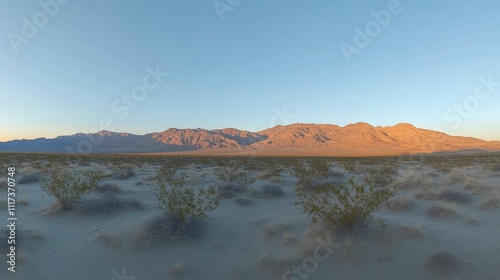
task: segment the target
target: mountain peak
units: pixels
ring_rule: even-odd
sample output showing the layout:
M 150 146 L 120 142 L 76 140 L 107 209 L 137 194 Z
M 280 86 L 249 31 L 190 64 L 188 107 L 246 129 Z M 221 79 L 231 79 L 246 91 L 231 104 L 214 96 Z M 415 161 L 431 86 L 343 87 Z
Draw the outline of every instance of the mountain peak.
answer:
M 408 153 L 423 153 L 443 151 L 478 150 L 500 150 L 500 141 L 486 141 L 469 137 L 450 136 L 445 133 L 418 128 L 408 123 L 400 123 L 393 126 L 373 126 L 365 122 L 358 122 L 341 127 L 331 124 L 312 124 L 296 123 L 288 125 L 280 125 L 258 132 L 253 132 L 231 128 L 208 130 L 200 128 L 192 129 L 170 128 L 162 132 L 150 133 L 143 135 L 136 135 L 128 133 L 119 133 L 103 130 L 93 134 L 102 136 L 102 142 L 92 150 L 96 153 L 165 152 L 207 150 L 211 149 L 213 153 L 226 153 L 227 150 L 240 151 L 244 149 L 272 151 L 277 154 L 282 154 L 282 149 L 293 155 L 300 153 L 312 153 L 325 156 L 350 154 L 381 155 L 392 155 Z M 0 152 L 67 152 L 67 146 L 76 147 L 83 137 L 87 137 L 92 134 L 79 133 L 71 136 L 61 136 L 51 139 L 19 140 L 0 143 Z

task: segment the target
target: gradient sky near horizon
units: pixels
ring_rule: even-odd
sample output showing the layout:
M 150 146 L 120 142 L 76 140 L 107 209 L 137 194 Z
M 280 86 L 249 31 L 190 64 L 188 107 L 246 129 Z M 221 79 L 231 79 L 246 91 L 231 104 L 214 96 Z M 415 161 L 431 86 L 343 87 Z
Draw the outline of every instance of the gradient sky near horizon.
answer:
M 455 135 L 471 136 L 491 140 L 500 140 L 500 37 L 498 33 L 500 22 L 498 1 L 422 1 L 400 0 L 399 13 L 391 15 L 391 20 L 347 61 L 340 47 L 343 42 L 355 46 L 356 27 L 362 30 L 375 19 L 372 13 L 387 9 L 392 0 L 317 1 L 281 0 L 267 1 L 243 0 L 220 18 L 212 0 L 198 1 L 173 0 L 167 1 L 86 1 L 72 0 L 58 8 L 54 15 L 29 38 L 13 47 L 12 36 L 23 36 L 24 17 L 31 22 L 43 10 L 38 1 L 16 1 L 0 0 L 0 123 L 0 141 L 25 138 L 52 137 L 100 130 L 102 119 L 111 122 L 114 131 L 142 134 L 164 130 L 171 127 L 209 129 L 231 127 L 258 132 L 273 125 L 295 123 L 326 123 L 344 125 L 361 121 L 383 126 L 405 122 Z M 169 75 L 140 102 L 134 102 L 135 109 L 120 100 L 122 95 L 130 95 L 133 88 L 141 85 L 149 67 L 154 68 L 158 66 Z M 126 105 L 130 110 L 129 115 L 115 109 Z M 490 80 L 489 86 L 484 86 L 479 77 Z M 44 3 L 56 0 L 40 0 Z

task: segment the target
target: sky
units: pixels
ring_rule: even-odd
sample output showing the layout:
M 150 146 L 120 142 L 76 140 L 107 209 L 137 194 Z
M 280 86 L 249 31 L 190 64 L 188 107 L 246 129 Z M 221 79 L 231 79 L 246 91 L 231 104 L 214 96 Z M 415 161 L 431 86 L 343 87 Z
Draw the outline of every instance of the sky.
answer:
M 0 0 L 0 141 L 46 137 L 104 130 L 140 134 L 163 131 L 171 127 L 212 129 L 231 127 L 252 131 L 294 123 L 321 123 L 343 125 L 358 122 L 366 122 L 376 126 L 386 126 L 404 122 L 454 135 L 471 136 L 489 140 L 500 140 L 500 22 L 498 1 L 402 0 L 305 1 L 301 0 L 212 0 L 194 1 L 176 0 L 138 1 L 56 0 L 20 1 Z

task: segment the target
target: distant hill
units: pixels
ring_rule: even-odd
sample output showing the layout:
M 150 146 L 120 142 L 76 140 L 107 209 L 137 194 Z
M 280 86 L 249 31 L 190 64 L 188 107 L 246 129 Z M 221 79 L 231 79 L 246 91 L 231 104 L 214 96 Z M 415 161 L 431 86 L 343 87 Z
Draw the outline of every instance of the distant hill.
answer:
M 284 126 L 278 126 L 257 132 L 251 132 L 230 128 L 214 130 L 198 129 L 181 129 L 171 128 L 162 132 L 149 133 L 144 135 L 136 135 L 128 133 L 117 133 L 108 131 L 86 134 L 80 133 L 73 135 L 56 137 L 52 139 L 40 138 L 32 140 L 16 140 L 5 142 L 0 142 L 0 152 L 52 152 L 69 153 L 73 152 L 86 153 L 161 153 L 168 152 L 198 154 L 244 154 L 249 153 L 267 155 L 388 155 L 461 151 L 471 150 L 490 151 L 500 151 L 500 141 L 485 141 L 480 139 L 468 137 L 452 136 L 440 132 L 418 128 L 410 124 L 404 123 L 386 127 L 372 126 L 366 123 L 355 123 L 343 127 L 327 124 L 295 124 Z

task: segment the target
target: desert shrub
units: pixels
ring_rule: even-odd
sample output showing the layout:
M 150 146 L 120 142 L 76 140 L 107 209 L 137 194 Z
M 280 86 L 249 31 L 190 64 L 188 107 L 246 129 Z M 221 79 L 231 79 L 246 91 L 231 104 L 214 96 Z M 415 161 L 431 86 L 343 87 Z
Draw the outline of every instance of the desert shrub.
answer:
M 480 209 L 487 210 L 492 209 L 496 209 L 500 208 L 500 198 L 498 197 L 488 197 L 490 198 L 486 198 L 484 201 L 483 200 L 479 206 Z
M 470 225 L 475 226 L 479 225 L 479 221 L 475 218 L 473 217 L 469 217 L 468 219 L 467 217 L 466 224 Z
M 456 257 L 451 254 L 447 252 L 440 252 L 435 254 L 428 258 L 425 264 L 425 268 L 433 272 L 443 274 L 447 273 L 460 267 L 462 263 Z
M 187 223 L 194 218 L 203 220 L 207 217 L 207 213 L 215 210 L 220 204 L 220 194 L 215 186 L 210 186 L 206 188 L 197 189 L 185 187 L 185 174 L 181 174 L 180 178 L 175 176 L 176 172 L 171 170 L 163 174 L 166 177 L 158 177 L 157 185 L 155 188 L 155 195 L 158 201 L 155 208 L 162 213 L 173 217 Z
M 470 176 L 467 176 L 465 180 L 463 187 L 465 190 L 474 194 L 477 194 L 485 192 L 491 189 L 487 184 Z
M 415 198 L 418 199 L 431 200 L 435 200 L 439 199 L 440 194 L 439 191 L 432 187 L 428 188 L 425 188 L 415 192 L 414 195 Z
M 402 189 L 407 190 L 427 188 L 432 188 L 432 187 L 434 183 L 432 178 L 429 178 L 428 173 L 422 174 L 418 174 L 417 172 L 411 171 L 398 178 L 394 182 L 397 189 L 404 190 Z
M 471 197 L 467 194 L 459 191 L 453 190 L 448 190 L 450 189 L 442 191 L 439 195 L 439 199 L 445 200 L 451 202 L 462 203 L 466 203 L 470 201 L 471 199 Z
M 427 217 L 432 218 L 449 218 L 458 216 L 456 210 L 451 207 L 448 207 L 439 205 L 435 205 L 428 208 L 425 213 Z
M 277 183 L 282 181 L 281 175 L 282 169 L 283 171 L 282 167 L 276 164 L 273 164 L 266 169 L 259 172 L 258 178 L 264 180 L 269 180 L 269 181 Z
M 250 171 L 243 170 L 234 165 L 224 167 L 220 167 L 215 170 L 215 175 L 219 182 L 217 187 L 221 197 L 224 198 L 230 198 L 236 196 L 237 194 L 248 190 L 248 186 L 255 182 L 256 178 Z
M 134 169 L 132 165 L 128 164 L 122 164 L 124 165 L 120 165 L 114 166 L 112 168 L 113 170 L 111 176 L 115 179 L 121 180 L 131 178 L 129 177 L 133 177 L 136 175 Z
M 328 177 L 330 169 L 330 163 L 319 159 L 311 160 L 307 162 L 303 161 L 299 161 L 292 165 L 292 171 L 294 175 L 298 180 L 297 185 L 301 188 L 307 188 L 312 186 L 313 181 L 326 178 Z
M 107 193 L 102 197 L 98 199 L 90 199 L 79 201 L 77 208 L 82 212 L 89 215 L 100 213 L 108 213 L 116 210 L 127 209 L 142 209 L 143 205 L 138 200 L 132 199 L 126 199 L 126 200 L 118 198 L 115 194 Z
M 370 166 L 366 171 L 365 179 L 365 183 L 373 186 L 380 187 L 385 187 L 389 186 L 394 183 L 397 177 L 398 173 L 397 166 L 386 164 L 384 165 Z
M 43 175 L 40 185 L 42 190 L 50 196 L 54 197 L 63 210 L 68 210 L 72 208 L 74 204 L 80 200 L 82 196 L 91 191 L 97 183 L 106 177 L 103 173 L 96 171 L 87 171 L 80 173 L 72 172 L 67 169 L 57 169 Z
M 202 219 L 194 217 L 187 220 L 183 219 L 178 215 L 174 213 L 166 214 L 159 215 L 145 222 L 142 226 L 141 230 L 137 236 L 138 240 L 144 241 L 146 237 L 161 240 L 165 238 L 169 240 L 189 239 L 199 237 L 203 234 L 206 224 Z
M 339 228 L 353 229 L 364 221 L 372 217 L 373 212 L 379 210 L 383 205 L 388 203 L 389 199 L 396 193 L 392 188 L 379 188 L 372 186 L 368 187 L 362 184 L 357 183 L 354 179 L 349 179 L 346 185 L 335 186 L 330 183 L 327 183 L 317 186 L 310 191 L 297 190 L 297 194 L 300 199 L 294 204 L 302 206 L 302 212 L 311 217 L 313 224 L 319 220 L 328 225 L 333 225 Z
M 97 184 L 94 189 L 96 191 L 100 193 L 118 193 L 122 192 L 122 190 L 117 184 L 111 183 L 108 182 L 108 183 Z
M 269 196 L 272 196 L 279 197 L 284 195 L 284 193 L 281 187 L 280 186 L 272 185 L 265 185 L 261 187 L 262 194 Z
M 460 168 L 453 168 L 449 173 L 447 177 L 443 182 L 446 185 L 451 185 L 457 183 L 463 182 L 466 180 L 467 176 L 467 174 Z

